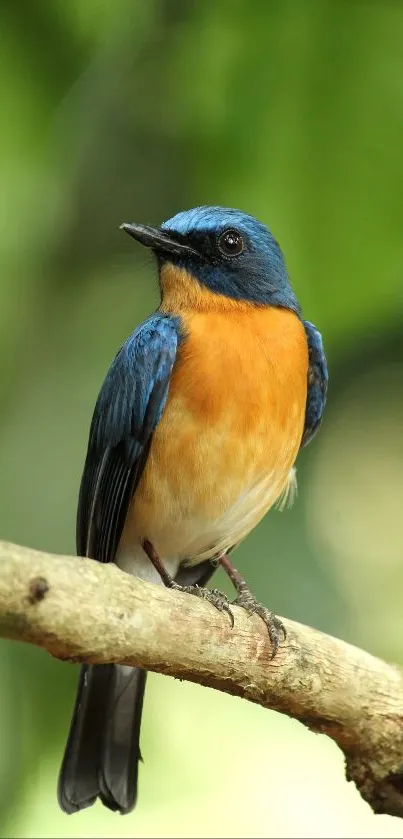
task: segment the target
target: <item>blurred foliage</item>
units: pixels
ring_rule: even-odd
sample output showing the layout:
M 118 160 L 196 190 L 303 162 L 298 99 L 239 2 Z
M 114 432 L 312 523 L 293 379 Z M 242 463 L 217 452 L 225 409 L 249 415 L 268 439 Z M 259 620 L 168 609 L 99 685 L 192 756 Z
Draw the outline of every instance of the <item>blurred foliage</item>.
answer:
M 158 223 L 183 208 L 202 203 L 241 207 L 265 220 L 280 240 L 304 312 L 324 333 L 331 373 L 329 404 L 323 431 L 298 460 L 299 500 L 291 512 L 270 514 L 237 552 L 237 563 L 259 596 L 278 612 L 312 624 L 403 663 L 403 524 L 399 506 L 403 488 L 402 401 L 403 251 L 403 6 L 392 0 L 196 0 L 119 0 L 115 4 L 102 0 L 4 0 L 0 7 L 2 130 L 0 136 L 0 166 L 3 230 L 0 245 L 0 537 L 53 551 L 73 552 L 76 500 L 92 408 L 103 376 L 118 345 L 158 302 L 154 265 L 117 229 L 124 219 Z M 74 695 L 76 668 L 53 660 L 38 650 L 3 643 L 0 652 L 0 827 L 3 836 L 363 836 L 403 836 L 401 821 L 373 816 L 343 777 L 341 756 L 331 742 L 316 738 L 293 721 L 200 688 L 152 676 L 147 693 L 142 742 L 144 756 L 138 809 L 123 821 L 98 806 L 69 820 L 58 811 L 55 798 L 56 779 Z

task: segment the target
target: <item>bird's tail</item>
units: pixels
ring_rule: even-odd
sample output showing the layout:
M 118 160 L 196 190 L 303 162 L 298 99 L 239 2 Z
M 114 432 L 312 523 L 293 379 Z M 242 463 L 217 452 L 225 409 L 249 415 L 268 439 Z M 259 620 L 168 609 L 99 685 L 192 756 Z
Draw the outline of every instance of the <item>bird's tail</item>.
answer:
M 141 758 L 139 738 L 142 708 L 146 677 L 146 671 L 121 665 L 84 665 L 81 670 L 76 700 L 67 743 L 59 776 L 58 797 L 62 810 L 70 814 L 93 804 L 98 796 L 109 809 L 125 814 L 135 806 L 137 795 L 138 762 Z

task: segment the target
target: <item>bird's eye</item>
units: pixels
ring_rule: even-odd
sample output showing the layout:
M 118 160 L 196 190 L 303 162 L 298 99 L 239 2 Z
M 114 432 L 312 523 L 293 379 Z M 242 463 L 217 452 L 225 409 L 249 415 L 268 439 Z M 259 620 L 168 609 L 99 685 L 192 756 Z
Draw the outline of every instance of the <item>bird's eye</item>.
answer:
M 242 235 L 236 229 L 228 229 L 220 235 L 218 242 L 218 249 L 226 256 L 238 256 L 243 252 L 245 245 Z

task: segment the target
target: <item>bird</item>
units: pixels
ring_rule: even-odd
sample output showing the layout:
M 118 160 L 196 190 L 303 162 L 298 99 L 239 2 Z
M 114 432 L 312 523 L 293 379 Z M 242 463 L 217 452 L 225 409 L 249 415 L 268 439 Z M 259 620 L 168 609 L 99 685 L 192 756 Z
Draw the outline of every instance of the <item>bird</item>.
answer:
M 328 369 L 321 333 L 311 322 L 303 320 L 301 307 L 292 288 L 281 247 L 266 225 L 242 210 L 202 205 L 179 213 L 157 227 L 125 222 L 121 228 L 156 257 L 161 304 L 123 343 L 107 371 L 93 413 L 78 500 L 76 538 L 78 555 L 104 562 L 115 562 L 123 572 L 203 598 L 234 622 L 230 602 L 219 590 L 205 588 L 217 566 L 225 570 L 237 591 L 235 603 L 264 620 L 275 655 L 286 634 L 280 619 L 256 599 L 230 559 L 233 552 L 271 508 L 292 502 L 296 485 L 295 462 L 299 451 L 312 440 L 321 424 L 327 399 Z M 71 814 L 91 805 L 98 799 L 109 809 L 126 815 L 137 802 L 140 729 L 146 671 L 116 664 L 86 665 L 81 667 L 78 690 L 58 782 L 58 800 L 63 812 Z

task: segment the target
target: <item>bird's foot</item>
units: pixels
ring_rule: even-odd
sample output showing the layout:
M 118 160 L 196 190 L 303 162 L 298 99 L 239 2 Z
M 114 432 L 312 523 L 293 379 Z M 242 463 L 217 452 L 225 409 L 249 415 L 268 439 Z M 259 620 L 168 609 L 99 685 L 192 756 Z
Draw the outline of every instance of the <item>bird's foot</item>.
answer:
M 237 598 L 233 602 L 233 604 L 241 607 L 250 615 L 256 614 L 260 616 L 267 628 L 272 647 L 271 660 L 275 657 L 278 651 L 281 642 L 286 639 L 286 630 L 282 622 L 274 613 L 258 602 L 254 596 L 245 585 L 238 594 Z
M 180 585 L 173 580 L 172 583 L 169 587 L 175 590 L 177 590 L 196 596 L 209 602 L 219 611 L 227 613 L 229 616 L 232 628 L 234 625 L 234 618 L 229 601 L 225 594 L 217 589 L 210 590 L 196 585 L 184 586 Z
M 232 628 L 234 625 L 234 619 L 232 610 L 231 610 L 229 601 L 225 594 L 216 589 L 209 590 L 196 585 L 183 586 L 176 582 L 166 570 L 160 557 L 149 540 L 144 540 L 143 545 L 143 549 L 157 571 L 166 587 L 196 596 L 209 602 L 220 612 L 226 612 L 229 616 Z
M 271 660 L 275 657 L 281 642 L 285 640 L 286 636 L 286 630 L 281 620 L 271 611 L 258 602 L 251 592 L 242 576 L 232 564 L 227 554 L 223 553 L 219 558 L 220 564 L 227 574 L 235 587 L 237 591 L 237 597 L 232 605 L 238 605 L 250 614 L 258 614 L 264 622 L 267 628 L 272 647 L 272 651 Z

